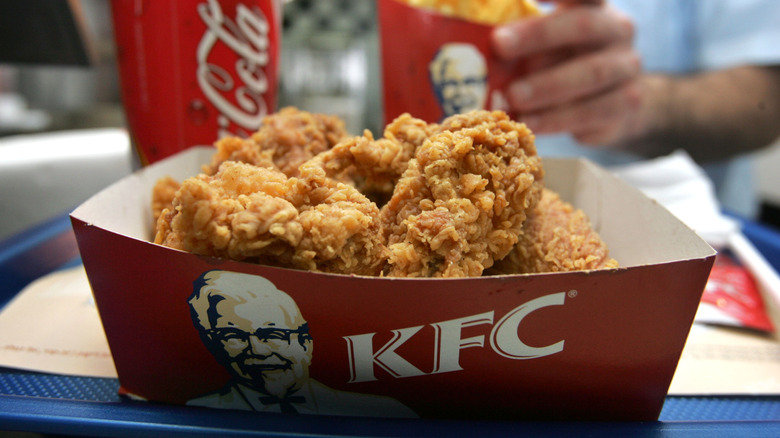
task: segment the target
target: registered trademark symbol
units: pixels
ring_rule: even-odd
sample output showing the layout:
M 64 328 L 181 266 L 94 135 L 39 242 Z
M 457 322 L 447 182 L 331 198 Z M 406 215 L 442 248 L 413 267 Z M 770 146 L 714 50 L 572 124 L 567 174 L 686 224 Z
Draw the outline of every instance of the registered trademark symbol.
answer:
M 569 298 L 573 298 L 577 296 L 578 295 L 578 291 L 576 290 L 569 290 L 567 294 Z

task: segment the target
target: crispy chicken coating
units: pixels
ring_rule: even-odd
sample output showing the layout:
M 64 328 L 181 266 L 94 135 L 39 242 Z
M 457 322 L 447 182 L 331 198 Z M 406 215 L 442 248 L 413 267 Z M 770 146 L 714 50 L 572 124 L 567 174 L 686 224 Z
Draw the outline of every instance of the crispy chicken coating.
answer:
M 246 139 L 235 137 L 225 137 L 215 143 L 216 151 L 209 166 L 204 167 L 204 173 L 213 174 L 218 170 L 220 164 L 225 161 L 238 161 L 258 166 L 278 169 L 288 176 L 296 176 L 300 165 L 317 154 L 329 149 L 348 136 L 343 120 L 335 116 L 311 113 L 291 107 L 287 107 L 265 117 L 259 130 Z
M 414 157 L 396 186 L 391 199 L 382 209 L 382 221 L 390 256 L 383 275 L 409 277 L 455 277 L 478 276 L 509 252 L 517 241 L 527 214 L 537 204 L 543 185 L 543 169 L 534 144 L 534 137 L 524 125 L 512 121 L 502 112 L 474 111 L 447 119 L 416 149 Z
M 224 137 L 215 143 L 216 150 L 209 165 L 202 166 L 205 174 L 212 175 L 216 173 L 221 163 L 228 161 L 237 161 L 280 171 L 289 176 L 297 175 L 299 165 L 321 152 L 327 150 L 344 138 L 348 137 L 343 120 L 335 116 L 311 113 L 292 107 L 286 107 L 275 113 L 266 116 L 260 129 L 247 139 L 234 136 Z M 164 208 L 169 207 L 179 183 L 168 177 L 159 180 L 153 189 L 152 208 L 155 223 Z
M 159 217 L 166 208 L 171 208 L 175 193 L 180 186 L 178 181 L 169 176 L 166 176 L 158 180 L 153 188 L 152 197 L 152 203 L 153 223 L 156 224 Z
M 495 264 L 488 273 L 492 275 L 528 273 L 541 273 L 614 268 L 618 267 L 618 262 L 609 256 L 608 248 L 596 231 L 592 229 L 589 219 L 582 210 L 576 209 L 570 204 L 560 199 L 560 195 L 546 188 L 540 201 L 529 215 L 523 227 L 523 232 L 518 243 L 509 255 Z
M 440 124 L 428 124 L 405 113 L 386 126 L 382 138 L 375 139 L 369 130 L 361 136 L 347 136 L 340 119 L 287 108 L 267 118 L 265 126 L 249 139 L 227 138 L 219 141 L 210 166 L 204 166 L 204 173 L 180 183 L 168 177 L 159 180 L 153 191 L 152 209 L 156 222 L 156 243 L 202 255 L 320 272 L 401 277 L 461 277 L 613 268 L 618 266 L 583 212 L 562 201 L 556 192 L 543 188 L 543 171 L 531 131 L 502 112 L 476 111 L 447 118 Z
M 215 175 L 203 174 L 183 181 L 172 202 L 173 208 L 164 210 L 157 224 L 156 243 L 202 255 L 221 257 L 237 260 L 314 271 L 363 275 L 378 275 L 386 258 L 386 250 L 381 234 L 378 208 L 353 187 L 328 178 L 321 168 L 311 167 L 296 177 L 289 178 L 280 171 L 226 160 Z
M 329 177 L 342 181 L 349 181 L 379 205 L 383 205 L 389 198 L 397 181 L 406 169 L 417 148 L 433 133 L 436 125 L 429 125 L 423 120 L 414 118 L 407 114 L 402 114 L 386 126 L 382 138 L 374 139 L 373 134 L 367 130 L 360 136 L 346 138 L 332 148 L 313 157 L 310 164 L 322 167 Z

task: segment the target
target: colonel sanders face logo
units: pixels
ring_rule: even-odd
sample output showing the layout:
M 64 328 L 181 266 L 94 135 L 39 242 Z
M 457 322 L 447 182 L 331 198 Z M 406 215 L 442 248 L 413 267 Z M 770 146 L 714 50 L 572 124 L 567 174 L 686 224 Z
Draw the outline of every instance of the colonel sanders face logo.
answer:
M 283 397 L 298 390 L 308 380 L 312 354 L 313 342 L 308 332 L 308 326 L 296 304 L 287 294 L 279 290 L 269 281 L 261 277 L 239 273 L 222 271 L 208 271 L 201 276 L 189 301 L 194 322 L 200 331 L 202 339 L 214 356 L 232 375 L 237 382 L 265 393 Z
M 429 64 L 429 72 L 437 100 L 444 113 L 444 117 L 484 108 L 487 95 L 487 69 L 484 57 L 473 45 L 461 43 L 443 44 Z

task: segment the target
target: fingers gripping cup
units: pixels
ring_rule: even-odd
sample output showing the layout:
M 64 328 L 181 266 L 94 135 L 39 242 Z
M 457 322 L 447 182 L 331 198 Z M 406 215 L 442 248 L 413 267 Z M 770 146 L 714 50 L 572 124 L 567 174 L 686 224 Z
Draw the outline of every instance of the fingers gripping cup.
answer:
M 280 2 L 276 0 L 112 0 L 112 11 L 117 49 L 122 98 L 133 143 L 143 165 L 153 163 L 194 145 L 209 145 L 225 135 L 246 136 L 258 129 L 264 116 L 276 110 L 280 35 Z

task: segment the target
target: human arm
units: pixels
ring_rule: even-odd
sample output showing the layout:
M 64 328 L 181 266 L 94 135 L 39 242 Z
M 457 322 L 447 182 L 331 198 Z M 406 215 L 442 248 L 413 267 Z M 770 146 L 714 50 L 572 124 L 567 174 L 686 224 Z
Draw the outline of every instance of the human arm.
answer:
M 640 80 L 641 100 L 636 131 L 623 139 L 615 141 L 613 145 L 649 157 L 667 154 L 676 149 L 685 149 L 696 161 L 706 162 L 726 159 L 740 154 L 758 150 L 772 143 L 780 134 L 780 66 L 739 66 L 721 70 L 681 76 L 659 75 L 644 75 Z
M 780 75 L 777 68 L 752 66 L 737 67 L 711 72 L 678 76 L 643 73 L 637 54 L 632 47 L 633 26 L 627 18 L 599 2 L 577 0 L 559 1 L 559 7 L 548 15 L 507 25 L 494 31 L 494 49 L 499 57 L 528 60 L 529 70 L 509 86 L 507 93 L 510 105 L 536 134 L 567 132 L 582 143 L 596 147 L 610 147 L 630 150 L 646 156 L 659 156 L 681 147 L 701 162 L 722 159 L 765 146 L 780 134 L 779 118 L 780 114 Z

